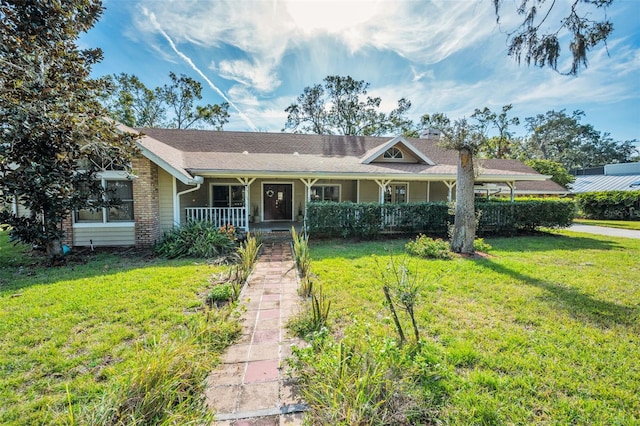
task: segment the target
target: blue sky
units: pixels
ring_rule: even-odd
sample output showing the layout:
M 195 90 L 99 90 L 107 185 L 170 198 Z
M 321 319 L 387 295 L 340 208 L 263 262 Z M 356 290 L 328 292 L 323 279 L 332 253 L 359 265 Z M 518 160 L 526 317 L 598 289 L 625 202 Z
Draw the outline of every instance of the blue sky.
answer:
M 96 26 L 81 38 L 80 47 L 101 47 L 104 52 L 104 60 L 94 67 L 94 76 L 123 72 L 137 75 L 149 88 L 167 83 L 170 71 L 197 79 L 205 86 L 204 99 L 206 103 L 230 102 L 231 119 L 224 130 L 242 130 L 281 131 L 286 120 L 285 110 L 307 86 L 320 83 L 326 75 L 346 75 L 371 83 L 369 94 L 382 97 L 384 110 L 391 110 L 402 96 L 412 101 L 410 117 L 417 121 L 425 113 L 443 112 L 452 118 L 468 117 L 475 109 L 487 106 L 496 112 L 505 104 L 514 104 L 513 112 L 522 119 L 553 109 L 582 110 L 587 114 L 583 121 L 619 140 L 640 139 L 640 0 L 616 0 L 607 12 L 616 29 L 608 42 L 608 51 L 602 48 L 590 52 L 589 67 L 577 77 L 567 77 L 550 70 L 518 64 L 506 54 L 505 32 L 515 21 L 515 1 L 505 0 L 501 27 L 496 26 L 492 0 L 377 1 L 369 0 L 321 1 L 303 0 L 104 0 L 105 12 Z M 567 69 L 565 57 L 559 67 Z M 521 127 L 516 133 L 520 136 L 526 132 Z

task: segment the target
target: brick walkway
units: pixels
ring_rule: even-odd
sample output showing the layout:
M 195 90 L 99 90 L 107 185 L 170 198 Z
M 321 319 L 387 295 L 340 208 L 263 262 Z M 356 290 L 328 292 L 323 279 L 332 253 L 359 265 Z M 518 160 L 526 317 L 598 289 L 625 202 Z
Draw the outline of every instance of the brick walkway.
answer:
M 208 405 L 216 412 L 216 425 L 302 425 L 302 412 L 306 406 L 294 394 L 285 377 L 284 361 L 291 353 L 291 345 L 301 345 L 299 340 L 288 336 L 285 328 L 288 318 L 300 310 L 300 299 L 297 294 L 298 282 L 292 259 L 290 244 L 286 242 L 264 243 L 263 250 L 248 284 L 242 292 L 241 300 L 247 309 L 243 316 L 243 334 L 240 340 L 226 350 L 220 366 L 209 375 L 206 395 Z

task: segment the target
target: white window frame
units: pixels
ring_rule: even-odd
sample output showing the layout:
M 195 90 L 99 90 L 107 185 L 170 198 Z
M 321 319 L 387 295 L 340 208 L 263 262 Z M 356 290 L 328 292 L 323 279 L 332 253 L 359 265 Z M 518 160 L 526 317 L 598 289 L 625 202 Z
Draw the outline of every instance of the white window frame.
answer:
M 213 190 L 215 186 L 228 187 L 229 189 L 229 195 L 228 204 L 226 208 L 236 207 L 240 207 L 245 208 L 246 197 L 247 196 L 243 195 L 242 200 L 242 206 L 232 206 L 232 192 L 231 187 L 242 187 L 243 191 L 247 191 L 248 187 L 239 183 L 210 183 L 209 188 L 209 206 L 214 208 L 214 203 Z M 224 206 L 219 208 L 225 208 Z
M 109 221 L 108 218 L 109 212 L 107 207 L 103 207 L 98 209 L 102 214 L 102 221 L 77 221 L 76 215 L 78 210 L 74 210 L 72 214 L 73 223 L 73 227 L 77 228 L 88 227 L 131 227 L 135 226 L 135 210 L 133 211 L 134 217 L 132 220 L 122 221 Z M 132 176 L 125 172 L 115 171 L 109 171 L 100 173 L 96 176 L 96 180 L 100 180 L 102 188 L 106 188 L 107 181 L 128 181 L 132 183 Z M 135 209 L 135 196 L 132 193 L 132 200 L 122 200 L 125 201 L 131 201 L 133 204 L 133 209 Z
M 386 193 L 385 196 L 385 203 L 396 204 L 400 204 L 395 199 L 395 194 L 394 187 L 401 186 L 405 186 L 406 190 L 405 198 L 405 201 L 401 203 L 407 203 L 410 201 L 409 197 L 409 193 L 410 189 L 409 182 L 392 182 L 387 185 L 388 190 L 389 189 L 390 189 L 391 195 L 391 199 L 390 201 L 386 201 Z
M 342 184 L 337 184 L 325 183 L 323 184 L 315 184 L 310 187 L 310 191 L 315 187 L 337 187 L 338 189 L 338 199 L 337 203 L 342 201 Z M 311 199 L 310 201 L 312 202 L 317 201 L 326 201 L 324 200 L 315 200 Z M 323 198 L 324 196 L 324 189 L 323 191 Z

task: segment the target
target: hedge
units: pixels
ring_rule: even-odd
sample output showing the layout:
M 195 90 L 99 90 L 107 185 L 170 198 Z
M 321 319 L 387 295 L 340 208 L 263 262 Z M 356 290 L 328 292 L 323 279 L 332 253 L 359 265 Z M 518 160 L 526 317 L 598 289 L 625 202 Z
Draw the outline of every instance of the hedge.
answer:
M 586 218 L 595 219 L 640 220 L 640 191 L 601 191 L 599 192 L 590 192 L 578 194 L 575 197 L 579 208 Z
M 314 202 L 307 205 L 307 229 L 310 235 L 316 237 L 334 237 L 372 239 L 377 237 L 382 233 L 424 233 L 432 235 L 446 235 L 449 227 L 455 221 L 451 206 L 443 202 L 428 202 L 393 204 L 341 202 Z M 557 228 L 570 226 L 575 214 L 575 204 L 572 200 L 545 199 L 511 202 L 483 201 L 476 201 L 476 208 L 479 218 L 477 235 L 515 233 L 519 231 L 530 231 L 543 227 Z

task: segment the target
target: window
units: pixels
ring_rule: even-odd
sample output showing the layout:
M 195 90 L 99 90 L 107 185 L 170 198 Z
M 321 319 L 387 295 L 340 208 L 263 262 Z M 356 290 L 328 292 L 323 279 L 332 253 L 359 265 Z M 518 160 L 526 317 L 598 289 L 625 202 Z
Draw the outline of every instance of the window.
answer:
M 318 185 L 311 187 L 311 201 L 325 201 L 340 202 L 340 185 Z
M 392 147 L 385 151 L 383 158 L 388 159 L 403 159 L 403 155 L 402 151 L 398 148 L 396 147 Z
M 89 205 L 96 207 L 85 209 L 80 209 L 75 212 L 75 223 L 99 223 L 122 222 L 132 222 L 134 219 L 132 182 L 129 180 L 114 180 L 102 179 L 101 183 L 102 187 L 106 189 L 104 196 L 106 201 L 113 200 L 117 200 L 119 204 L 109 208 L 98 207 L 102 203 L 97 199 L 93 199 L 89 198 Z M 86 193 L 87 188 L 80 188 Z
M 245 187 L 241 185 L 212 185 L 212 207 L 244 207 L 245 199 Z
M 386 187 L 384 202 L 386 203 L 403 203 L 407 202 L 407 184 L 391 184 Z

